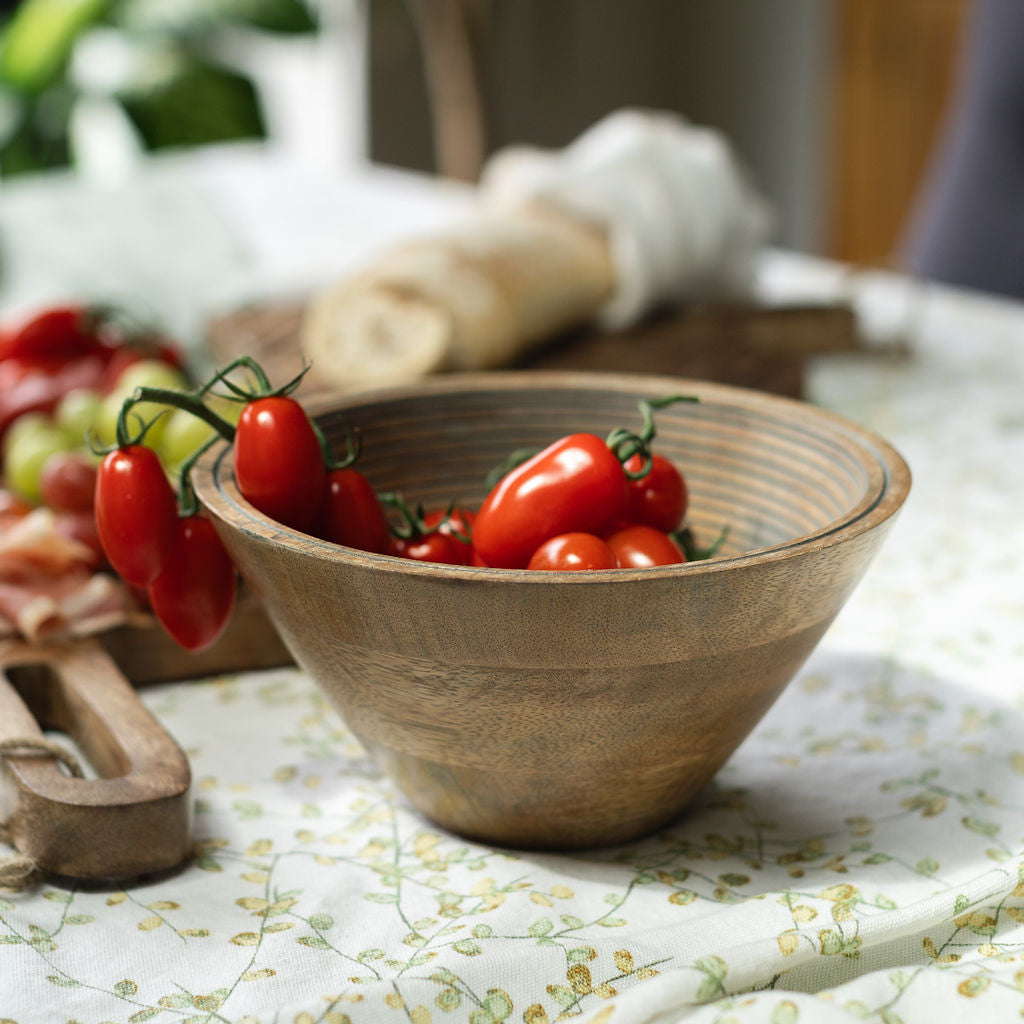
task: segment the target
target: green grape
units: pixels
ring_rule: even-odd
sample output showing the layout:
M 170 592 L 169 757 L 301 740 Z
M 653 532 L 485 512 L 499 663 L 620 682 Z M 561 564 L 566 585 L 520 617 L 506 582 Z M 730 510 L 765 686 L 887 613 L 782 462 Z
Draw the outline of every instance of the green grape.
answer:
M 54 453 L 66 451 L 71 447 L 66 433 L 51 424 L 44 424 L 33 430 L 23 430 L 10 444 L 5 456 L 4 467 L 7 486 L 28 503 L 37 505 L 41 503 L 40 483 L 43 466 Z
M 53 426 L 53 422 L 50 416 L 42 412 L 29 412 L 17 417 L 4 434 L 2 445 L 3 456 L 5 460 L 8 452 L 22 434 L 30 434 L 42 429 L 47 429 Z
M 98 420 L 104 397 L 99 392 L 89 389 L 76 389 L 67 393 L 58 404 L 54 412 L 54 419 L 57 427 L 63 430 L 74 444 L 80 445 Z
M 119 378 L 114 389 L 103 401 L 96 424 L 97 433 L 104 444 L 113 444 L 115 440 L 117 419 L 124 401 L 139 387 L 150 387 L 184 391 L 188 386 L 187 380 L 181 372 L 161 361 L 144 359 L 129 365 Z M 142 402 L 133 406 L 128 417 L 129 432 L 135 433 L 146 423 L 153 421 L 147 430 L 144 441 L 147 446 L 159 450 L 169 413 L 172 407 L 152 402 Z
M 182 409 L 174 409 L 167 417 L 160 439 L 158 453 L 169 472 L 176 475 L 182 464 L 202 446 L 216 435 L 216 431 L 211 425 Z

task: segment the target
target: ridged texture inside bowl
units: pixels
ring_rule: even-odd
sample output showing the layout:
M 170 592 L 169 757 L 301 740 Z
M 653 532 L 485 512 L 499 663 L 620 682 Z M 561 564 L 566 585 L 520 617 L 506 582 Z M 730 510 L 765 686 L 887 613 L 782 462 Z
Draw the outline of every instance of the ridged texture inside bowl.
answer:
M 685 475 L 690 492 L 689 523 L 699 538 L 710 540 L 727 524 L 730 532 L 721 553 L 725 555 L 784 545 L 853 521 L 878 501 L 886 485 L 884 461 L 869 437 L 818 414 L 793 417 L 809 410 L 793 402 L 778 406 L 770 401 L 755 409 L 717 402 L 705 385 L 701 404 L 680 403 L 656 411 L 655 450 L 676 462 Z M 585 431 L 604 436 L 618 426 L 640 429 L 637 395 L 615 391 L 544 388 L 515 394 L 513 401 L 486 391 L 452 392 L 441 403 L 428 394 L 419 399 L 399 398 L 324 414 L 320 419 L 328 436 L 341 446 L 346 430 L 359 428 L 364 443 L 360 467 L 380 490 L 401 490 L 410 500 L 441 508 L 453 500 L 476 506 L 485 494 L 483 483 L 489 471 L 517 448 L 542 448 L 567 433 Z
M 474 505 L 484 496 L 484 476 L 514 448 L 543 446 L 567 433 L 640 425 L 637 400 L 678 392 L 699 394 L 700 404 L 677 404 L 658 412 L 656 449 L 679 463 L 691 486 L 690 524 L 703 543 L 730 527 L 722 558 L 680 566 L 584 573 L 549 573 L 429 565 L 337 547 L 280 527 L 251 509 L 234 487 L 229 449 L 208 455 L 192 480 L 240 571 L 263 602 L 288 647 L 333 700 L 353 732 L 420 810 L 446 828 L 489 842 L 530 847 L 577 847 L 628 840 L 659 826 L 680 812 L 742 741 L 803 663 L 862 576 L 910 486 L 906 465 L 881 438 L 807 405 L 738 389 L 666 379 L 532 373 L 452 376 L 408 390 L 342 398 L 318 413 L 327 434 L 338 440 L 353 428 L 362 434 L 362 468 L 379 489 L 401 489 L 410 501 L 440 507 L 455 499 Z

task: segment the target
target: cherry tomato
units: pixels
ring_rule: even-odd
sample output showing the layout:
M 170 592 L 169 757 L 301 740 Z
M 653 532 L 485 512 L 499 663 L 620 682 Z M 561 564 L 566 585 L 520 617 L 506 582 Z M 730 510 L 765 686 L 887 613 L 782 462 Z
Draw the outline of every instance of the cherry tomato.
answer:
M 494 567 L 515 568 L 525 567 L 536 550 L 548 538 L 568 532 L 601 533 L 606 526 L 625 517 L 628 501 L 626 478 L 621 464 L 602 439 L 592 434 L 580 433 L 564 437 L 512 470 L 499 481 L 485 499 L 478 512 L 473 527 L 473 543 L 486 563 Z
M 679 528 L 685 516 L 688 500 L 688 492 L 683 476 L 672 462 L 658 454 L 652 454 L 650 468 L 646 475 L 638 479 L 629 478 L 629 503 L 628 518 L 631 523 L 642 523 L 669 534 Z M 627 471 L 636 472 L 643 466 L 641 455 L 633 455 L 623 464 Z
M 410 538 L 392 538 L 390 553 L 396 556 L 419 561 L 456 565 L 465 564 L 463 560 L 462 544 L 454 538 L 439 531 Z
M 176 500 L 156 453 L 142 445 L 132 445 L 112 451 L 104 457 L 96 476 L 95 507 L 96 524 L 104 552 L 115 571 L 130 584 L 147 587 L 162 572 L 174 546 L 178 530 Z
M 666 533 L 649 526 L 640 524 L 629 526 L 610 535 L 606 540 L 607 545 L 611 550 L 620 568 L 642 568 L 660 565 L 679 564 L 687 560 L 679 547 Z
M 607 543 L 599 537 L 589 533 L 573 532 L 552 537 L 541 545 L 530 559 L 527 568 L 533 570 L 588 570 L 617 568 L 616 557 Z
M 177 521 L 172 554 L 163 571 L 148 587 L 149 603 L 155 615 L 172 638 L 187 651 L 199 651 L 208 647 L 220 637 L 230 620 L 234 607 L 237 587 L 235 569 L 212 524 L 201 516 L 188 516 Z
M 50 455 L 43 464 L 39 482 L 39 491 L 43 503 L 56 511 L 92 513 L 94 501 L 97 471 L 95 466 L 83 452 L 65 451 Z
M 84 307 L 70 305 L 49 308 L 31 317 L 8 337 L 5 347 L 5 356 L 47 363 L 68 361 L 101 351 L 103 347 Z
M 315 535 L 331 542 L 369 552 L 385 553 L 389 551 L 391 538 L 387 518 L 373 489 L 363 474 L 351 467 L 331 471 L 327 473 L 322 504 L 311 530 Z
M 451 538 L 455 543 L 455 550 L 461 557 L 461 564 L 470 564 L 473 554 L 473 550 L 471 542 L 472 526 L 475 516 L 471 509 L 463 508 L 454 508 L 449 512 L 445 510 L 438 510 L 428 513 L 424 518 L 424 526 L 429 530 L 435 530 Z
M 322 450 L 309 418 L 298 401 L 284 396 L 273 396 L 254 400 L 246 405 L 239 419 L 234 440 L 235 476 L 242 495 L 259 510 L 279 523 L 300 530 L 307 530 L 320 508 L 326 475 Z

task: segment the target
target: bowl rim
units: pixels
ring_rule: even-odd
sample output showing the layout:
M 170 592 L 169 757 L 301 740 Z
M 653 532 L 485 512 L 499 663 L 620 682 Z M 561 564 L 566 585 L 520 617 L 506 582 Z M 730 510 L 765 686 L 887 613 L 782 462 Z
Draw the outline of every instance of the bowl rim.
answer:
M 756 412 L 787 412 L 825 426 L 832 434 L 857 444 L 864 458 L 872 457 L 882 476 L 879 487 L 842 516 L 809 533 L 776 544 L 711 559 L 648 568 L 577 571 L 537 571 L 423 562 L 345 547 L 282 525 L 256 509 L 243 498 L 234 482 L 230 444 L 225 441 L 213 445 L 196 463 L 191 482 L 199 501 L 209 514 L 256 538 L 331 556 L 342 563 L 405 575 L 522 583 L 533 585 L 555 582 L 587 585 L 627 580 L 649 580 L 716 573 L 750 565 L 765 565 L 817 552 L 868 532 L 893 517 L 907 500 L 912 480 L 909 466 L 899 452 L 880 434 L 846 416 L 804 400 L 739 386 L 668 375 L 622 374 L 605 371 L 506 370 L 436 374 L 414 382 L 362 389 L 346 393 L 316 393 L 299 399 L 313 418 L 377 402 L 478 391 L 551 390 L 604 390 L 655 397 L 676 393 L 697 394 L 701 401 Z

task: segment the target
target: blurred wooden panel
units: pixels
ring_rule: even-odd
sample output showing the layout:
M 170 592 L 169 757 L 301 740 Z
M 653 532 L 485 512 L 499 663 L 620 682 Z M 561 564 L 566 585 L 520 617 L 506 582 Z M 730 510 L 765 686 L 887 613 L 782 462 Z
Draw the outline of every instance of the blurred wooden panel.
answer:
M 837 40 L 837 70 L 833 186 L 834 206 L 831 256 L 867 265 L 889 265 L 942 122 L 955 80 L 962 35 L 967 26 L 972 0 L 840 0 Z

